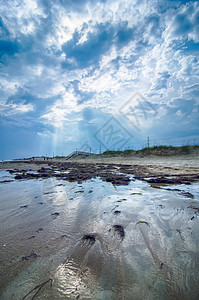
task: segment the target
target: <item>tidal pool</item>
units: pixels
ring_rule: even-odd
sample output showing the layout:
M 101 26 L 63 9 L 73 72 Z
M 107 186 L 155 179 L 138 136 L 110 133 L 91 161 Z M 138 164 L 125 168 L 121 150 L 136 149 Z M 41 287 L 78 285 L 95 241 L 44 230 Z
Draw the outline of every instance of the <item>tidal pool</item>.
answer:
M 190 185 L 169 186 L 161 188 L 153 188 L 148 183 L 133 179 L 128 186 L 114 186 L 97 178 L 85 181 L 80 184 L 52 178 L 16 181 L 8 172 L 0 171 L 0 223 L 1 270 L 0 279 L 0 300 L 45 299 L 125 299 L 130 300 L 149 299 L 199 299 L 199 201 L 198 182 Z

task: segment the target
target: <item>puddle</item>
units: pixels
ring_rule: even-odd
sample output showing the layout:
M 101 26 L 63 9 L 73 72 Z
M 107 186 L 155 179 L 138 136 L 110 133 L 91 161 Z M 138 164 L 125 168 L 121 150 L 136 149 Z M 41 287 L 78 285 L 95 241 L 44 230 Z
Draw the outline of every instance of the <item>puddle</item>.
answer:
M 153 188 L 146 182 L 136 180 L 125 186 L 114 186 L 110 183 L 104 182 L 98 178 L 85 181 L 80 184 L 54 178 L 17 181 L 1 183 L 0 208 L 0 219 L 1 223 L 0 234 L 1 259 L 0 291 L 2 300 L 40 299 L 159 299 L 197 299 L 199 295 L 199 211 L 193 208 L 199 207 L 198 194 L 199 184 L 167 186 L 170 190 Z M 0 171 L 0 181 L 9 180 L 13 178 L 8 172 Z M 194 198 L 187 197 L 171 189 L 177 189 L 193 194 Z

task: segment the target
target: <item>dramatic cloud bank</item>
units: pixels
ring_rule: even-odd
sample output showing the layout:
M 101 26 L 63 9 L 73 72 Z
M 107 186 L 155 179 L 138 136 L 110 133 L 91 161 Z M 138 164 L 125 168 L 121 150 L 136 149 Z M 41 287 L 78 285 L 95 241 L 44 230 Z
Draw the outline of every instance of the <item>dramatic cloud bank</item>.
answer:
M 88 151 L 90 147 L 95 151 L 128 147 L 138 148 L 144 146 L 149 135 L 151 144 L 155 143 L 181 145 L 185 143 L 199 143 L 198 133 L 199 115 L 198 111 L 199 99 L 199 1 L 133 0 L 54 0 L 0 0 L 0 62 L 1 66 L 0 81 L 0 159 L 6 159 L 36 155 L 54 155 L 68 154 L 77 148 Z

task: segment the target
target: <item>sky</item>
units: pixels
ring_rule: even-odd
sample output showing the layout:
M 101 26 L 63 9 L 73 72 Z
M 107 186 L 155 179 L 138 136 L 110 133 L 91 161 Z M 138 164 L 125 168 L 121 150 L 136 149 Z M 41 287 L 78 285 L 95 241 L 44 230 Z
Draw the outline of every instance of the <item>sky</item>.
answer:
M 75 150 L 99 153 L 109 149 L 138 149 L 145 146 L 199 144 L 199 105 L 199 1 L 149 0 L 0 0 L 0 159 L 4 160 L 42 155 L 67 155 Z

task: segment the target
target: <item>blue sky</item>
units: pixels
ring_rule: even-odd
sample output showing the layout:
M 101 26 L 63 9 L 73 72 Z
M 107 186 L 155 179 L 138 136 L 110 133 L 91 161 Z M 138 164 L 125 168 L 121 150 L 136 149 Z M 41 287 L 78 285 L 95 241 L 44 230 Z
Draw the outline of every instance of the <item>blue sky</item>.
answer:
M 198 129 L 199 121 L 198 105 L 199 101 L 199 1 L 133 0 L 48 0 L 0 0 L 0 142 L 0 159 L 22 158 L 37 155 L 57 155 L 68 154 L 77 148 L 86 151 L 91 148 L 95 152 L 103 151 L 107 149 L 138 148 L 145 146 L 149 135 L 151 146 L 159 144 L 178 145 L 199 143 Z

